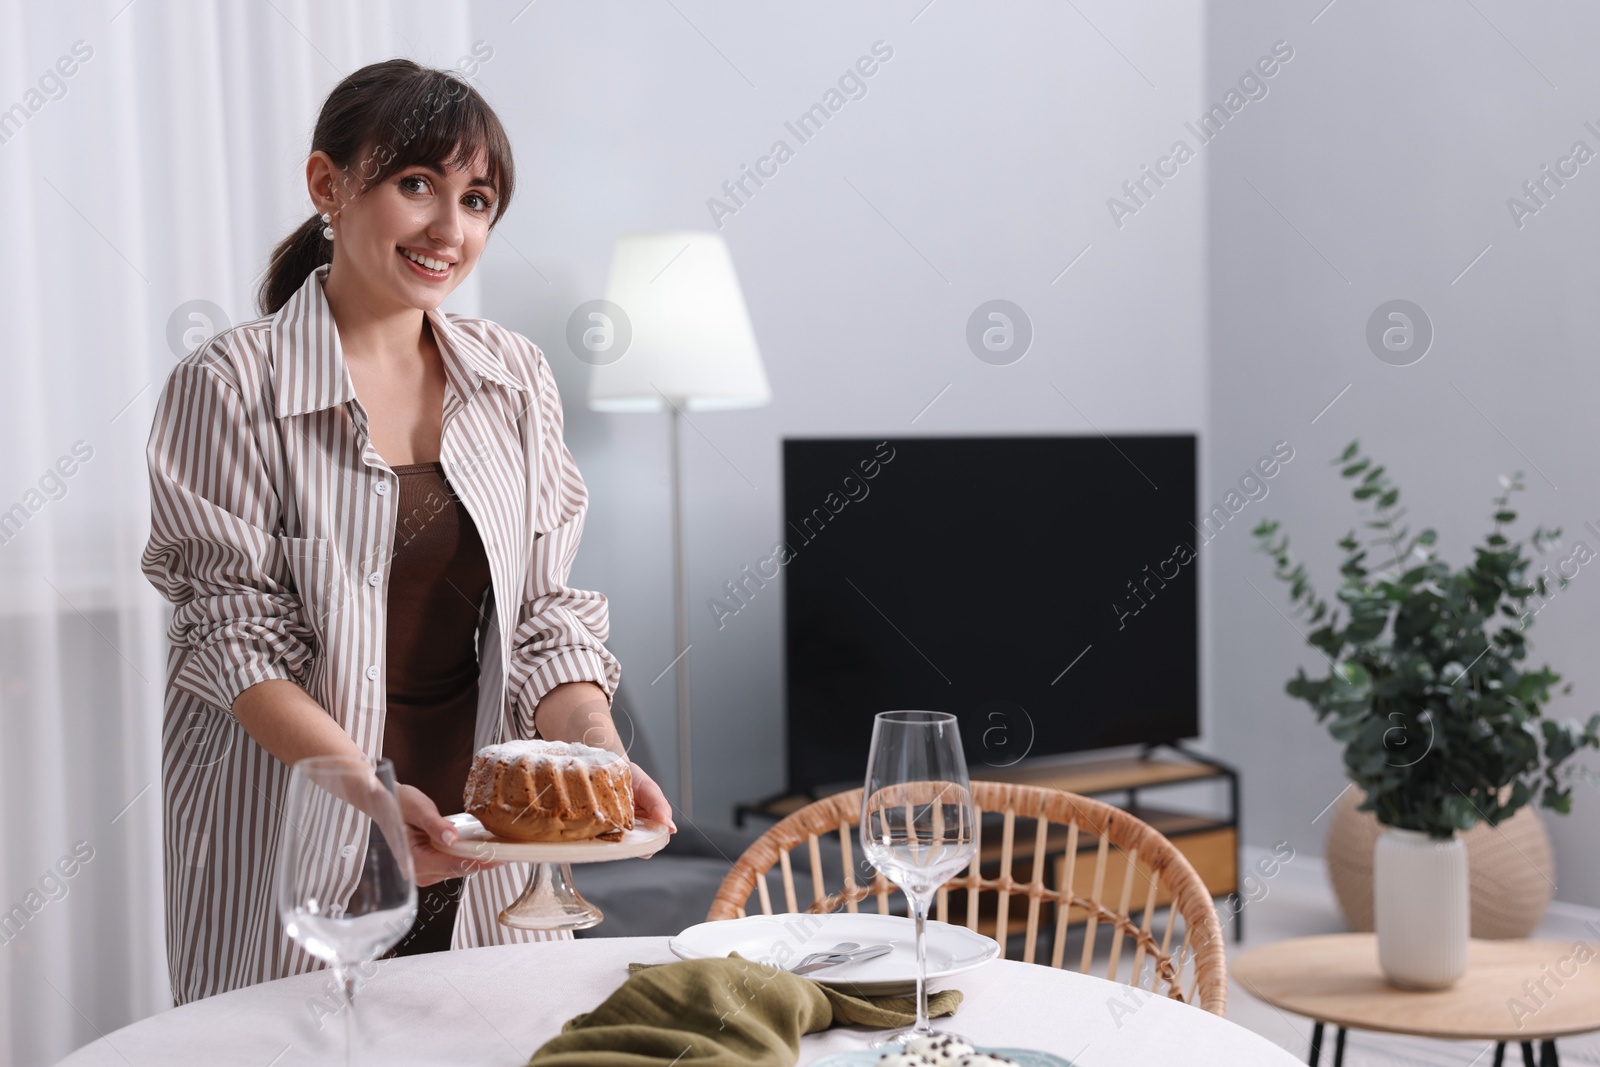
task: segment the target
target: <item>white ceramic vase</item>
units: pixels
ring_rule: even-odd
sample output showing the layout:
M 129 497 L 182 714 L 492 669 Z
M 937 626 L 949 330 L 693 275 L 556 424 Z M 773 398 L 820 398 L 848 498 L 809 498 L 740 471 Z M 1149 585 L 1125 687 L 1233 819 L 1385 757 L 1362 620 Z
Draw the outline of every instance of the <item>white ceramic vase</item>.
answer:
M 1470 919 L 1470 904 L 1467 853 L 1459 834 L 1442 841 L 1418 831 L 1386 828 L 1376 842 L 1374 854 L 1374 918 L 1380 967 L 1391 984 L 1408 989 L 1443 989 L 1457 981 L 1466 969 Z

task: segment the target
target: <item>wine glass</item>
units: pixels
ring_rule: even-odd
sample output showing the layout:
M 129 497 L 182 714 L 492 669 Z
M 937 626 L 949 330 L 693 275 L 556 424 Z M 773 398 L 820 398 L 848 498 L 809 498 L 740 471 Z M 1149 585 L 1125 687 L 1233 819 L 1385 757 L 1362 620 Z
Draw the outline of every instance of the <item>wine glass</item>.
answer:
M 344 998 L 346 1065 L 352 1062 L 355 1030 L 354 1001 L 361 976 L 358 968 L 376 960 L 406 934 L 418 913 L 418 898 L 406 827 L 398 803 L 392 762 L 385 758 L 374 763 L 358 756 L 324 755 L 302 758 L 292 766 L 280 837 L 275 889 L 277 907 L 287 934 L 313 956 L 330 964 Z M 366 839 L 366 849 L 340 842 Z
M 864 856 L 890 881 L 902 889 L 910 903 L 914 922 L 917 964 L 916 1021 L 911 1027 L 881 1037 L 872 1046 L 903 1045 L 914 1037 L 955 1035 L 930 1027 L 927 1010 L 925 928 L 928 907 L 936 890 L 970 863 L 976 851 L 974 824 L 976 816 L 956 716 L 945 712 L 893 711 L 876 714 L 862 799 L 860 838 Z

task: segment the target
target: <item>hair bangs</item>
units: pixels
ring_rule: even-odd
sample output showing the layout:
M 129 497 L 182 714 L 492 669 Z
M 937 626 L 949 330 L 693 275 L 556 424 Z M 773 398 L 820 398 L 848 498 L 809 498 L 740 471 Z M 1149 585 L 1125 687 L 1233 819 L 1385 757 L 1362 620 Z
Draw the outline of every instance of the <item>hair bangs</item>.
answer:
M 481 152 L 484 170 L 468 174 L 472 178 L 483 177 L 495 192 L 493 221 L 497 222 L 509 201 L 514 172 L 509 141 L 486 102 L 463 78 L 441 71 L 426 79 L 418 79 L 387 99 L 370 144 L 363 152 L 362 179 L 365 186 L 375 185 L 409 167 L 424 165 L 443 171 L 470 167 Z

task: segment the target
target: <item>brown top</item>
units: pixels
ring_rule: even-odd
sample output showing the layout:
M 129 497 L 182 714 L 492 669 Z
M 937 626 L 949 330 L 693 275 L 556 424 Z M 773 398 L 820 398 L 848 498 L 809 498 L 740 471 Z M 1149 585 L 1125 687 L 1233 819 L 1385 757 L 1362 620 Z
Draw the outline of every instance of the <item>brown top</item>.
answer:
M 393 466 L 399 481 L 395 550 L 390 571 L 387 611 L 387 704 L 382 753 L 394 762 L 396 781 L 421 789 L 445 815 L 462 812 L 465 783 L 474 753 L 474 735 L 479 674 L 478 643 L 480 613 L 491 578 L 487 555 L 473 521 L 445 478 L 441 461 Z

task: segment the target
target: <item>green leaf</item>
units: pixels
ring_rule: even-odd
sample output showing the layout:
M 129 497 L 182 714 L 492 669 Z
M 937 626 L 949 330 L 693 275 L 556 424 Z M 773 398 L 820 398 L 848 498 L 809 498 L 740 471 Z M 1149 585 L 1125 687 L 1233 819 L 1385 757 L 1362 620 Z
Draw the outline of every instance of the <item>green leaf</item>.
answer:
M 1369 673 L 1360 663 L 1348 661 L 1339 665 L 1335 672 L 1347 683 L 1357 687 L 1366 686 L 1371 680 Z
M 1307 636 L 1307 641 L 1313 646 L 1321 649 L 1331 657 L 1337 656 L 1344 645 L 1344 641 L 1331 624 L 1317 629 Z
M 1342 453 L 1338 462 L 1348 462 L 1351 458 L 1355 456 L 1358 450 L 1358 440 L 1352 440 Z
M 1345 467 L 1341 472 L 1341 475 L 1348 478 L 1359 474 L 1370 466 L 1370 459 L 1363 458 L 1358 461 Z
M 1541 801 L 1546 808 L 1563 815 L 1570 814 L 1571 806 L 1571 799 L 1570 790 L 1564 790 L 1557 788 L 1554 784 L 1546 785 Z

